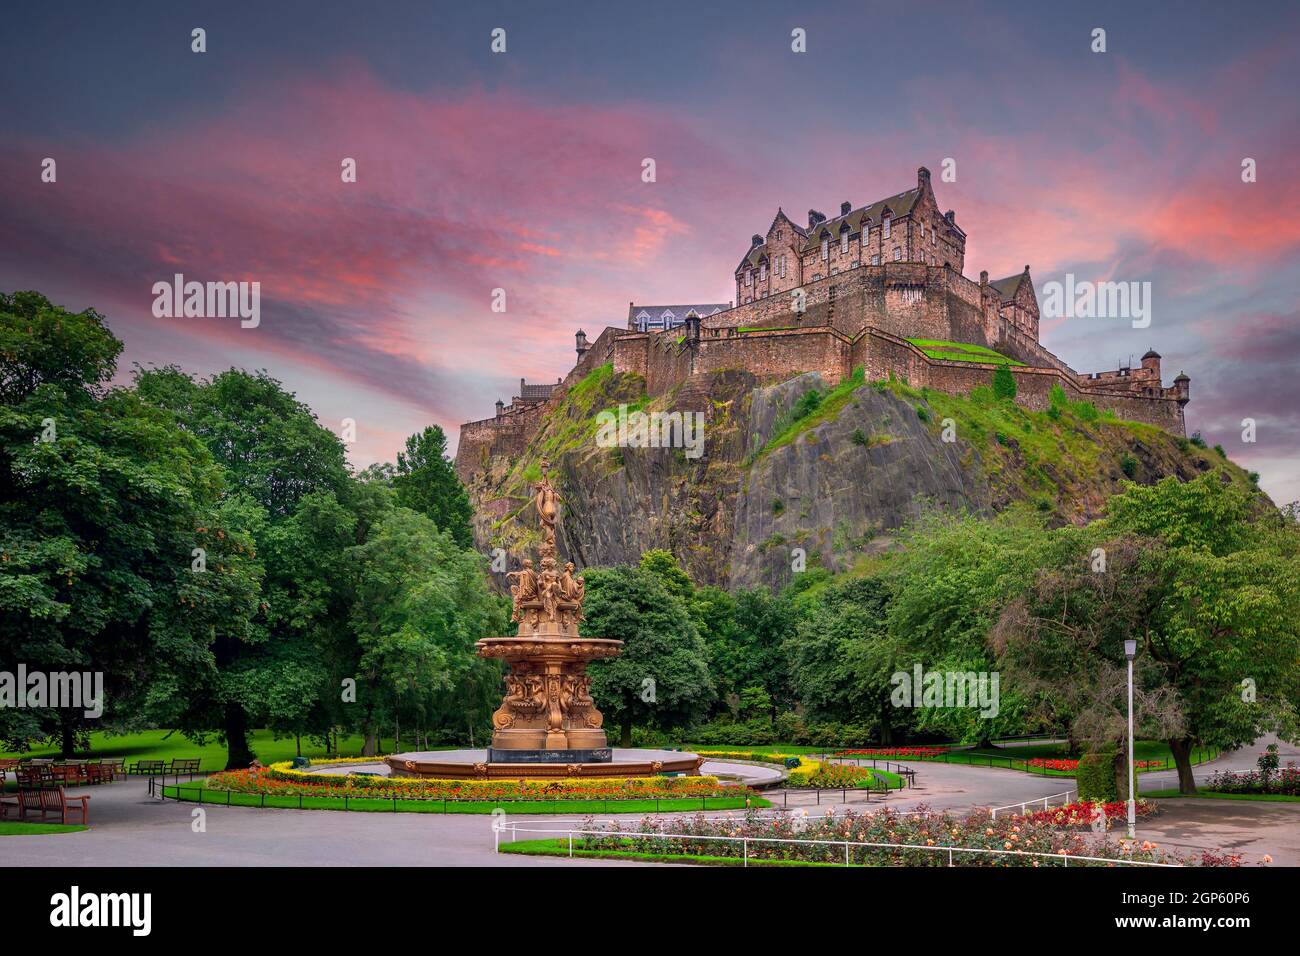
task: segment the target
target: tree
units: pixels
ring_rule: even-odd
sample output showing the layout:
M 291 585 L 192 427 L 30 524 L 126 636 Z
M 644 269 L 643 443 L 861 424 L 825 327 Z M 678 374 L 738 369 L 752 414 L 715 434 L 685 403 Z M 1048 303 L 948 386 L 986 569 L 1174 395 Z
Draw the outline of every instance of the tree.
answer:
M 473 511 L 468 495 L 455 472 L 453 463 L 447 455 L 447 440 L 441 428 L 434 424 L 407 438 L 404 452 L 399 452 L 391 480 L 399 504 L 427 516 L 441 529 L 448 531 L 457 545 L 465 549 L 473 546 L 471 522 Z
M 1052 534 L 1067 543 L 1050 562 L 1039 569 L 1027 591 L 1004 608 L 990 639 L 1005 681 L 1026 701 L 1026 713 L 1050 726 L 1068 726 L 1070 740 L 1085 745 L 1090 754 L 1114 753 L 1112 769 L 1117 794 L 1127 797 L 1127 672 L 1123 641 L 1146 628 L 1160 600 L 1161 583 L 1144 570 L 1148 553 L 1160 543 L 1131 536 L 1105 538 L 1102 526 L 1085 529 L 1064 528 Z M 1181 734 L 1186 720 L 1178 695 L 1160 681 L 1161 666 L 1146 654 L 1134 663 L 1134 721 L 1138 734 L 1160 738 Z
M 904 535 L 903 547 L 887 571 L 891 594 L 887 626 L 905 672 L 920 664 L 924 671 L 950 673 L 993 672 L 995 662 L 986 640 L 1003 607 L 1026 587 L 1036 569 L 1047 559 L 1052 540 L 1043 531 L 1039 517 L 1014 508 L 990 520 L 969 516 L 927 515 Z M 989 718 L 974 708 L 922 707 L 912 712 L 919 728 L 939 731 L 956 740 L 987 745 L 999 734 L 1021 730 L 1020 709 L 1022 704 L 1013 688 L 999 686 L 998 716 Z
M 630 746 L 633 725 L 640 722 L 668 729 L 703 717 L 715 696 L 707 665 L 707 650 L 683 602 L 666 591 L 658 577 L 642 568 L 619 567 L 608 569 L 589 569 L 584 572 L 587 589 L 584 630 L 591 635 L 624 641 L 623 653 L 615 659 L 593 662 L 589 667 L 596 704 L 620 729 L 620 746 Z
M 207 543 L 221 571 L 204 584 L 226 592 L 225 614 L 237 628 L 255 606 L 257 566 L 235 554 L 229 567 L 220 557 L 235 541 L 209 541 L 223 487 L 223 473 L 202 444 L 178 426 L 171 414 L 145 403 L 132 390 L 108 388 L 121 347 L 93 309 L 73 315 L 34 292 L 0 297 L 0 597 L 0 660 L 25 663 L 32 670 L 97 672 L 105 675 L 106 719 L 132 718 L 165 682 L 165 662 L 201 659 L 214 622 L 206 619 L 192 589 L 200 586 L 191 571 L 193 550 Z M 90 724 L 79 707 L 22 714 L 0 711 L 0 729 L 10 744 L 23 749 L 33 738 L 56 737 L 65 756 L 85 742 Z M 195 613 L 179 614 L 179 607 L 192 601 Z
M 1186 716 L 1183 731 L 1168 740 L 1179 771 L 1180 792 L 1195 793 L 1190 751 L 1196 743 L 1232 748 L 1250 742 L 1270 730 L 1289 740 L 1300 738 L 1300 540 L 1295 527 L 1279 523 L 1254 490 L 1218 470 L 1184 483 L 1172 477 L 1145 487 L 1126 482 L 1124 492 L 1109 501 L 1106 527 L 1158 541 L 1162 546 L 1147 549 L 1138 570 L 1152 582 L 1158 597 L 1145 621 L 1133 630 L 1140 652 L 1161 665 L 1161 680 L 1176 693 Z
M 223 527 L 222 534 L 250 533 L 265 573 L 267 593 L 259 597 L 257 617 L 247 627 L 213 628 L 211 654 L 216 674 L 200 679 L 197 669 L 182 672 L 196 683 L 180 715 L 182 729 L 194 735 L 217 727 L 228 745 L 227 767 L 247 766 L 252 757 L 247 732 L 260 718 L 285 731 L 299 731 L 311 723 L 323 734 L 330 711 L 326 696 L 299 697 L 292 691 L 271 695 L 269 688 L 320 687 L 324 696 L 330 659 L 334 659 L 348 588 L 339 575 L 343 550 L 367 530 L 350 513 L 358 488 L 348 473 L 341 440 L 319 424 L 311 410 L 265 373 L 232 369 L 200 382 L 171 367 L 137 371 L 136 388 L 141 397 L 175 416 L 185 430 L 200 439 L 225 472 L 226 484 L 261 512 L 256 518 L 247 507 L 225 513 L 250 519 L 245 528 Z
M 403 715 L 420 727 L 453 716 L 458 720 L 485 719 L 486 690 L 496 690 L 500 682 L 500 667 L 475 656 L 475 642 L 505 626 L 502 605 L 488 590 L 482 559 L 475 552 L 458 548 L 448 532 L 440 531 L 428 517 L 398 506 L 385 514 L 367 541 L 348 550 L 347 558 L 358 578 L 351 622 L 360 652 L 357 667 L 358 696 L 367 755 L 373 755 L 379 723 L 385 717 L 400 719 Z M 478 714 L 466 706 L 466 688 L 477 687 Z
M 814 718 L 855 722 L 867 715 L 879 724 L 882 743 L 891 742 L 893 728 L 903 722 L 890 705 L 891 676 L 898 668 L 896 661 L 897 651 L 886 629 L 886 611 L 890 597 L 886 583 L 877 577 L 846 578 L 830 584 L 785 645 L 793 666 L 795 689 L 808 714 Z

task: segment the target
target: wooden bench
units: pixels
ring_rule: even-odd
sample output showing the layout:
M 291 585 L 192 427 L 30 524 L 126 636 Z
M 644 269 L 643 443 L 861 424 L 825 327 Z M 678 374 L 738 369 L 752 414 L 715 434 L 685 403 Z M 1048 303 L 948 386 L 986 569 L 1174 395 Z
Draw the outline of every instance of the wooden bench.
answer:
M 137 760 L 126 772 L 140 775 L 160 776 L 166 772 L 166 765 L 164 761 L 160 760 Z
M 171 763 L 168 773 L 178 776 L 181 774 L 188 774 L 191 781 L 196 773 L 200 773 L 200 768 L 201 758 L 174 758 Z
M 70 816 L 79 816 L 78 822 L 88 826 L 88 795 L 69 797 L 63 787 L 39 787 L 32 789 L 23 789 L 18 791 L 18 816 L 25 819 L 29 814 L 39 813 L 42 820 L 49 814 L 58 814 L 61 823 L 68 824 Z

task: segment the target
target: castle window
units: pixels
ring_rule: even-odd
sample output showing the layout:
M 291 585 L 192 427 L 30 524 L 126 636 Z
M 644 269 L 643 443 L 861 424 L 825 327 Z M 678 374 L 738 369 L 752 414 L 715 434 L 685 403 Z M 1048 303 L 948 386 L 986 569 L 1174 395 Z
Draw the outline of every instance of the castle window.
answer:
M 744 275 L 744 284 L 749 287 L 752 283 L 752 270 L 746 269 Z
M 781 241 L 783 238 L 783 231 L 778 229 L 775 234 L 775 241 Z
M 829 257 L 829 238 L 823 237 L 821 241 L 821 257 L 823 261 L 828 261 Z
M 779 269 L 779 274 L 781 278 L 786 278 L 786 257 L 784 254 L 779 257 L 778 263 Z
M 767 276 L 767 262 L 760 263 L 760 273 L 759 277 L 760 281 L 766 280 Z
M 887 215 L 882 218 L 882 239 L 888 239 L 891 235 L 891 218 Z
M 879 255 L 872 255 L 870 258 L 870 265 L 874 266 L 878 266 L 880 263 L 879 259 Z
M 840 252 L 846 254 L 849 252 L 849 240 L 850 234 L 848 228 L 846 227 L 841 230 L 840 237 Z
M 901 247 L 894 247 L 894 261 L 901 261 L 902 257 L 902 252 Z
M 937 241 L 936 234 L 934 230 L 932 229 L 930 234 L 932 246 L 936 245 Z

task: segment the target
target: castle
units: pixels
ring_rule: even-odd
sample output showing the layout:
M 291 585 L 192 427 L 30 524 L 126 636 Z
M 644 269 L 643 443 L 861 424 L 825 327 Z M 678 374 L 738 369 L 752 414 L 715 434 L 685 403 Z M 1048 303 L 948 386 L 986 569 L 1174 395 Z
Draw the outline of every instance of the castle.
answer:
M 520 395 L 508 406 L 499 400 L 495 417 L 461 425 L 456 468 L 465 481 L 495 455 L 515 456 L 523 451 L 554 398 L 602 363 L 644 377 L 648 395 L 664 394 L 695 377 L 723 369 L 748 369 L 767 381 L 815 370 L 831 385 L 863 366 L 868 380 L 900 377 L 914 385 L 961 393 L 989 383 L 999 365 L 965 357 L 960 349 L 943 348 L 933 343 L 958 343 L 989 348 L 1019 363 L 1009 366 L 1017 384 L 1017 401 L 1032 408 L 1047 408 L 1053 386 L 1060 385 L 1071 400 L 1086 400 L 1123 418 L 1151 423 L 1177 435 L 1185 434 L 1183 409 L 1189 399 L 1190 377 L 1180 373 L 1169 388 L 1162 385 L 1161 357 L 1151 349 L 1138 366 L 1088 374 L 1078 373 L 1039 343 L 1039 308 L 1028 264 L 1021 273 L 992 281 L 984 271 L 977 282 L 963 276 L 966 237 L 952 211 L 940 212 L 927 168 L 921 167 L 915 188 L 861 207 L 845 201 L 834 219 L 810 209 L 805 227 L 794 222 L 779 207 L 765 234 L 755 234 L 734 273 L 735 303 L 629 307 L 627 327 L 606 327 L 594 341 L 576 332 L 577 364 L 556 385 L 534 386 L 521 381 Z

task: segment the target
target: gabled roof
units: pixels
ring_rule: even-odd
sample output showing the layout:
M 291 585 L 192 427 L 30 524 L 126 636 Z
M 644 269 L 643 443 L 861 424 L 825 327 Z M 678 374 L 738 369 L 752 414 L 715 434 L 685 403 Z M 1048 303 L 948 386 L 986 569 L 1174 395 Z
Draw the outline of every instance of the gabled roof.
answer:
M 1003 303 L 1013 301 L 1023 280 L 1029 276 L 1027 271 L 1000 279 L 990 281 L 990 285 L 998 292 Z
M 635 325 L 638 318 L 644 313 L 648 319 L 658 322 L 667 312 L 672 314 L 668 320 L 683 325 L 689 312 L 694 311 L 702 318 L 730 308 L 730 303 L 704 303 L 702 304 L 642 305 L 631 304 L 629 308 L 629 325 Z
M 803 251 L 808 252 L 818 248 L 823 231 L 832 239 L 838 238 L 842 225 L 848 224 L 850 236 L 860 235 L 862 219 L 865 215 L 871 226 L 879 225 L 884 212 L 887 208 L 893 218 L 909 215 L 921 194 L 921 189 L 916 187 L 904 192 L 852 210 L 847 214 L 831 218 L 809 230 L 809 241 L 805 246 Z

